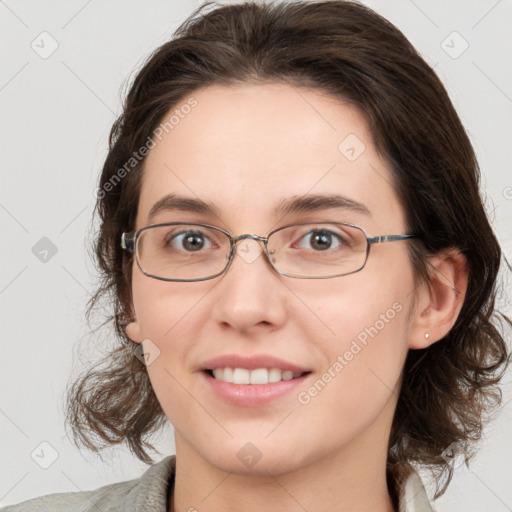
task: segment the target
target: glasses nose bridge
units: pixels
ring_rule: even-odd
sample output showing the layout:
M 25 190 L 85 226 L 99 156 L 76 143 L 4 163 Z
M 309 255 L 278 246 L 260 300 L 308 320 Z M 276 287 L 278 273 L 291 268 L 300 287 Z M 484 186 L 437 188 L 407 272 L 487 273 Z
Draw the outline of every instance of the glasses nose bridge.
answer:
M 265 246 L 269 238 L 267 238 L 252 234 L 244 234 L 231 238 L 232 242 L 233 249 L 235 249 L 238 242 L 242 240 L 249 239 L 250 239 L 254 240 L 258 242 L 262 242 Z
M 244 261 L 248 262 L 252 262 L 258 256 L 262 253 L 266 259 L 269 259 L 267 247 L 268 237 L 262 237 L 257 235 L 251 234 L 243 234 L 235 237 L 231 237 L 231 248 L 230 255 L 228 259 L 228 263 L 225 271 L 229 268 L 233 260 L 235 254 L 237 253 L 241 256 Z M 241 254 L 237 246 L 238 242 L 249 239 L 254 240 L 258 242 L 259 250 L 258 252 L 252 251 L 246 247 L 244 252 L 243 248 Z M 261 243 L 263 246 L 262 248 Z

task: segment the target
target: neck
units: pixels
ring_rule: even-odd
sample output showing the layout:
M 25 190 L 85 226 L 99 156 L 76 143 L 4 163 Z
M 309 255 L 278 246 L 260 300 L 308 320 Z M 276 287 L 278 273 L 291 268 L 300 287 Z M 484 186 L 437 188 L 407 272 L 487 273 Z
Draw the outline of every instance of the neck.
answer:
M 387 438 L 383 438 L 368 449 L 368 440 L 376 437 L 371 435 L 358 441 L 359 446 L 349 446 L 327 455 L 316 461 L 290 472 L 266 471 L 255 474 L 240 474 L 222 470 L 203 458 L 176 431 L 176 476 L 174 494 L 171 504 L 171 512 L 191 512 L 196 511 L 221 512 L 253 512 L 269 509 L 269 503 L 272 510 L 320 512 L 331 510 L 339 512 L 391 512 L 395 510 L 387 488 L 386 470 Z

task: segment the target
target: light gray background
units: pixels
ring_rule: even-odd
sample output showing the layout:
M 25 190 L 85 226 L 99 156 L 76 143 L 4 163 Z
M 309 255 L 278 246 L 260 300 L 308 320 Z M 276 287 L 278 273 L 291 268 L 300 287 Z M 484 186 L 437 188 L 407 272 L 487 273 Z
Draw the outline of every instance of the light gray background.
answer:
M 96 181 L 105 155 L 110 127 L 120 109 L 120 87 L 151 50 L 162 44 L 200 1 L 50 1 L 0 0 L 2 65 L 0 75 L 2 158 L 2 181 L 0 207 L 2 268 L 0 291 L 2 318 L 1 396 L 0 419 L 1 439 L 0 504 L 10 504 L 43 494 L 92 489 L 109 483 L 137 477 L 147 468 L 124 449 L 105 452 L 104 461 L 86 452 L 80 453 L 66 437 L 63 422 L 64 390 L 70 376 L 98 354 L 84 319 L 84 308 L 94 283 L 94 270 L 86 253 L 84 240 L 89 232 Z M 447 1 L 377 0 L 365 2 L 397 25 L 435 68 L 447 87 L 474 144 L 481 165 L 487 206 L 508 258 L 512 260 L 511 220 L 512 216 L 512 69 L 511 48 L 512 4 L 510 0 Z M 504 386 L 504 407 L 500 417 L 486 431 L 481 450 L 470 469 L 460 468 L 446 495 L 436 502 L 437 511 L 512 511 L 511 458 L 512 395 L 509 375 Z M 31 250 L 45 236 L 57 247 L 57 254 L 48 253 L 43 263 Z M 156 440 L 163 457 L 174 452 L 170 427 Z M 57 43 L 58 47 L 51 56 L 43 55 Z M 56 459 L 47 470 L 39 467 L 52 461 Z

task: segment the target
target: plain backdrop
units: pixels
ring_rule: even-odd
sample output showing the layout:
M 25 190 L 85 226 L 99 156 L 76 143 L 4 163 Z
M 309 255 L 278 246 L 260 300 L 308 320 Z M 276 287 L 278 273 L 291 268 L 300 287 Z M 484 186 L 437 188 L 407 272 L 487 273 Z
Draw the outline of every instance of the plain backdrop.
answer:
M 95 272 L 86 250 L 97 179 L 106 153 L 108 132 L 120 109 L 121 88 L 150 51 L 166 41 L 177 27 L 201 2 L 188 0 L 105 1 L 91 0 L 47 1 L 8 0 L 0 2 L 1 43 L 0 96 L 1 105 L 2 177 L 0 205 L 2 273 L 0 279 L 2 326 L 0 431 L 0 504 L 6 505 L 44 494 L 93 489 L 106 484 L 138 477 L 147 467 L 122 447 L 104 453 L 103 459 L 75 448 L 65 433 L 63 408 L 65 387 L 72 375 L 93 362 L 99 351 L 94 347 L 106 341 L 90 335 L 84 316 L 86 302 L 93 290 Z M 508 259 L 512 261 L 512 172 L 512 65 L 511 52 L 512 2 L 508 0 L 436 0 L 378 0 L 366 2 L 399 27 L 434 68 L 446 86 L 476 149 L 482 170 L 482 186 L 487 208 Z M 509 374 L 504 383 L 504 405 L 500 417 L 486 429 L 481 449 L 470 468 L 460 467 L 448 491 L 435 505 L 438 511 L 497 512 L 512 510 L 512 435 L 512 396 Z M 174 451 L 171 427 L 156 438 L 157 461 Z M 422 475 L 431 493 L 429 474 Z

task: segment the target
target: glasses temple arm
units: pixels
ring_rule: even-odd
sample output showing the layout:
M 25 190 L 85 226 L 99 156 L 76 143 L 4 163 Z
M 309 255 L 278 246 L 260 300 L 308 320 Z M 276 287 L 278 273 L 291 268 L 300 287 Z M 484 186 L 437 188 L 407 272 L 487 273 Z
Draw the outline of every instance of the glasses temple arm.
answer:
M 367 237 L 367 239 L 370 244 L 379 243 L 390 242 L 395 241 L 399 241 L 413 238 L 417 238 L 417 235 L 408 234 L 404 234 L 402 235 L 391 235 L 375 236 L 371 236 Z
M 135 234 L 136 233 L 122 233 L 121 240 L 121 245 L 122 249 L 132 251 L 134 250 Z

